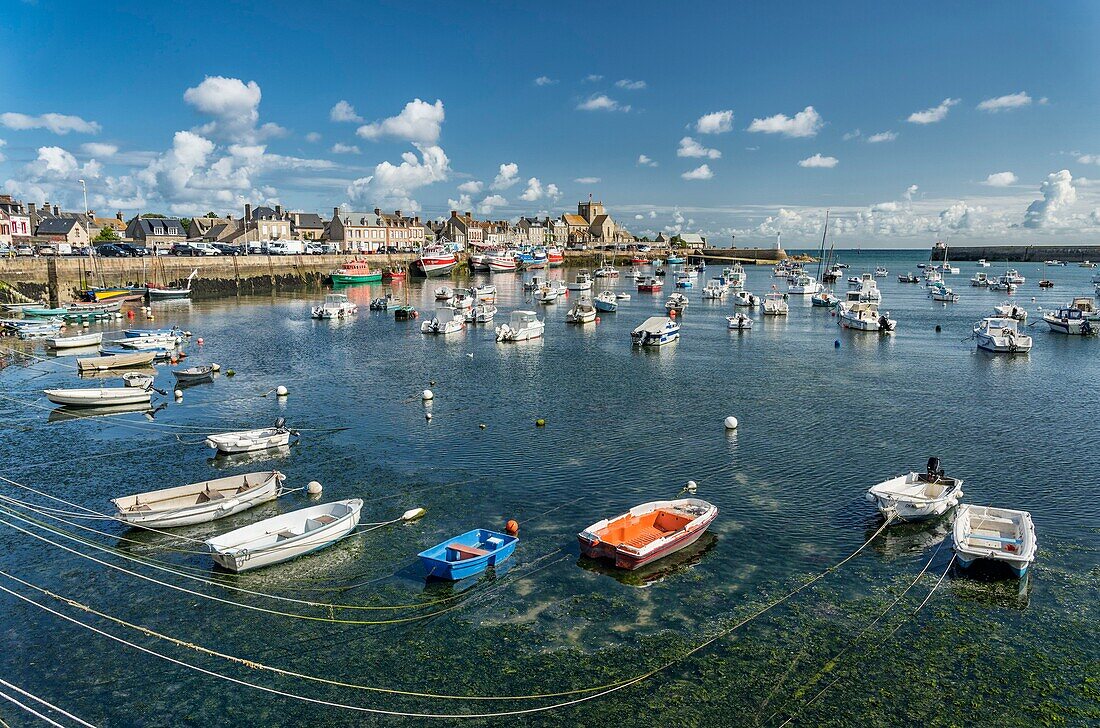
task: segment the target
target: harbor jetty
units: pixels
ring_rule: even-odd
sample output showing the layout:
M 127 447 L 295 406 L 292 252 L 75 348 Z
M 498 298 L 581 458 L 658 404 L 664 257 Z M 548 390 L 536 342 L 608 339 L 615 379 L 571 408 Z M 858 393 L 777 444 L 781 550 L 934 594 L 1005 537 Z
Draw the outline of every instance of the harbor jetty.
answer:
M 1054 259 L 1067 262 L 1100 261 L 1100 245 L 1052 246 L 1028 245 L 974 246 L 952 246 L 946 249 L 950 260 L 955 261 L 976 261 L 982 259 L 990 261 L 1021 262 L 1041 262 Z M 943 261 L 945 247 L 937 243 L 931 248 L 930 261 Z

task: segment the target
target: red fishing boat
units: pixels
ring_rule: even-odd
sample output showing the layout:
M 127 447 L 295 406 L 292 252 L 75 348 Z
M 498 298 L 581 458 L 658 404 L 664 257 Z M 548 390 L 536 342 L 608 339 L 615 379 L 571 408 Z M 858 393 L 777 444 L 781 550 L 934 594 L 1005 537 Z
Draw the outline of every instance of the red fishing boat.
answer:
M 563 266 L 564 260 L 564 252 L 560 249 L 555 247 L 547 249 L 547 260 L 549 267 L 554 268 Z
M 663 284 L 659 278 L 651 276 L 641 280 L 637 285 L 637 290 L 640 292 L 660 292 Z
M 657 501 L 641 504 L 614 518 L 599 521 L 577 535 L 582 553 L 589 558 L 613 559 L 617 568 L 633 570 L 683 549 L 698 540 L 718 515 L 717 507 L 701 499 L 686 498 L 668 501 Z
M 382 278 L 383 281 L 405 280 L 407 276 L 407 271 L 403 268 L 388 268 L 383 271 Z
M 637 255 L 631 258 L 631 265 L 646 265 L 650 263 L 648 259 L 644 257 Z
M 457 259 L 454 253 L 446 251 L 441 247 L 436 246 L 424 249 L 418 259 L 414 264 L 418 271 L 426 277 L 437 277 L 449 274 L 457 265 Z

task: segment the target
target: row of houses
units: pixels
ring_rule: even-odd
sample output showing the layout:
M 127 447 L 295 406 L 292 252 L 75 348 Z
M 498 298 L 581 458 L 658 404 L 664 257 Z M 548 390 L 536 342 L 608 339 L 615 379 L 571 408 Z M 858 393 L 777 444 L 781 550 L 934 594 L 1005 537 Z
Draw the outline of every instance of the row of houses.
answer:
M 631 242 L 635 238 L 611 218 L 601 201 L 578 202 L 577 214 L 566 213 L 558 217 L 522 217 L 516 221 L 475 219 L 470 211 L 451 210 L 449 217 L 424 221 L 417 215 L 404 215 L 399 209 L 390 214 L 376 208 L 371 212 L 350 211 L 334 206 L 331 219 L 325 221 L 319 214 L 284 210 L 281 205 L 254 207 L 246 203 L 241 217 L 198 216 L 185 223 L 177 218 L 137 216 L 125 222 L 121 211 L 113 218 L 97 218 L 93 212 L 64 212 L 51 203 L 25 205 L 7 195 L 0 195 L 0 244 L 28 240 L 69 243 L 74 246 L 88 245 L 105 227 L 113 230 L 119 238 L 153 248 L 164 248 L 178 242 L 199 241 L 237 245 L 267 241 L 307 240 L 331 242 L 339 251 L 372 253 L 388 249 L 415 250 L 431 244 L 449 244 L 459 249 L 520 246 L 595 247 Z

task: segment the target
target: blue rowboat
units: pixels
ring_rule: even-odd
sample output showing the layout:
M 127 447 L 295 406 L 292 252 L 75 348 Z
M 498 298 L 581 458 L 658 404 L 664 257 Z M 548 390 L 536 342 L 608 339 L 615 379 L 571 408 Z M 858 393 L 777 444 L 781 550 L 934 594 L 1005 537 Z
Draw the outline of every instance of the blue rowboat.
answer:
M 443 542 L 418 554 L 428 576 L 455 581 L 481 573 L 488 567 L 499 565 L 511 557 L 519 538 L 484 529 L 475 529 Z

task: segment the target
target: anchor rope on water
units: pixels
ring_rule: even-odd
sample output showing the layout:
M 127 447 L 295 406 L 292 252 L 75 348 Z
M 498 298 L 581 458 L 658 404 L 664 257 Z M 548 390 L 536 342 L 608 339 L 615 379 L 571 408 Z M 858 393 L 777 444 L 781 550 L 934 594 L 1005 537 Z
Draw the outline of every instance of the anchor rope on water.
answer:
M 0 679 L 0 685 L 16 692 L 68 718 L 78 724 L 90 728 L 95 728 L 93 725 L 85 721 L 65 710 L 1 678 Z M 54 725 L 60 725 L 42 716 L 38 716 Z
M 594 688 L 596 692 L 549 705 L 524 709 L 486 713 L 464 713 L 450 714 L 395 711 L 323 700 L 276 689 L 232 677 L 165 655 L 84 623 L 3 586 L 1 590 L 56 616 L 122 644 L 188 669 L 229 682 L 299 701 L 360 712 L 401 717 L 447 719 L 491 718 L 534 714 L 579 704 L 599 698 L 639 683 L 682 661 L 775 607 L 842 566 L 857 555 L 886 529 L 892 519 L 888 519 L 877 531 L 851 554 L 799 586 L 727 628 L 720 631 L 693 648 L 649 671 L 615 684 L 576 691 L 578 695 Z

